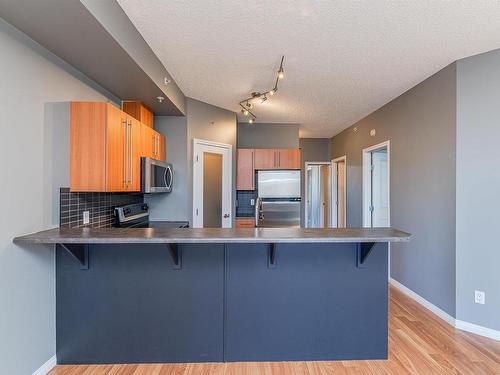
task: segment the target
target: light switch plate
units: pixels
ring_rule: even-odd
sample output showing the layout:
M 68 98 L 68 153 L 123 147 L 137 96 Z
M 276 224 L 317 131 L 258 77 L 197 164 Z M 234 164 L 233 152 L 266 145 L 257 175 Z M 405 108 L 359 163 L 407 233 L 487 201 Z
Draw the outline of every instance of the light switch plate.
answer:
M 255 199 L 251 199 L 250 201 L 250 205 L 253 206 L 255 205 Z

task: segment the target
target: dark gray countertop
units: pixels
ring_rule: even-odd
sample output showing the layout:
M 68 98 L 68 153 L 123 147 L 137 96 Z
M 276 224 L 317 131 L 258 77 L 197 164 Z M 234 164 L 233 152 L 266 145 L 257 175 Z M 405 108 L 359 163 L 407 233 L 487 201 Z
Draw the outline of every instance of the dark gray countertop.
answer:
M 78 229 L 56 228 L 14 238 L 13 242 L 18 244 L 95 243 L 205 243 L 315 243 L 402 242 L 406 242 L 410 240 L 411 234 L 392 228 L 354 228 L 332 229 L 282 228 L 235 228 L 231 229 L 213 228 L 185 228 L 181 229 L 161 228 L 106 228 L 98 229 L 86 228 Z

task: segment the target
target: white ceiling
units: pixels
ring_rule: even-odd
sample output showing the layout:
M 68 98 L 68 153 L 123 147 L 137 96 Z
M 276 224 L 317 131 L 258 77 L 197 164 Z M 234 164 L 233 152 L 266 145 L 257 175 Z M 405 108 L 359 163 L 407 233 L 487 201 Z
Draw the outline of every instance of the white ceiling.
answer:
M 117 0 L 124 10 L 187 96 L 238 112 L 238 102 L 253 92 L 272 88 L 281 54 L 285 55 L 285 78 L 281 83 L 280 90 L 271 100 L 254 108 L 259 122 L 301 123 L 301 137 L 324 137 L 334 135 L 383 105 L 455 60 L 500 47 L 500 1 L 486 0 L 457 1 L 419 0 L 397 1 L 370 0 L 362 1 L 297 1 L 177 0 Z

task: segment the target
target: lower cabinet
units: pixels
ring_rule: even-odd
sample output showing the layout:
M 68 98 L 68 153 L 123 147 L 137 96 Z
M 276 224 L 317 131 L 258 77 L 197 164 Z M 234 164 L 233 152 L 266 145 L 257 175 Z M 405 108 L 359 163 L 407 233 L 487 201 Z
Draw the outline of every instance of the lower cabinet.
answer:
M 243 218 L 241 217 L 237 217 L 235 220 L 235 224 L 236 228 L 255 228 L 255 219 L 253 218 L 246 218 L 248 217 Z

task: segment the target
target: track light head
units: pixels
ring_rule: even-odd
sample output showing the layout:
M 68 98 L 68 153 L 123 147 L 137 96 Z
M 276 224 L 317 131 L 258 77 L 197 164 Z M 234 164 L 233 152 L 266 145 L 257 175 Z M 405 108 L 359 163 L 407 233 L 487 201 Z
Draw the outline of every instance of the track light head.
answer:
M 253 118 L 250 118 L 248 122 L 250 123 L 248 124 L 253 124 L 254 120 Z
M 248 116 L 249 112 L 248 110 L 244 109 L 241 110 L 241 111 L 243 115 Z
M 261 99 L 261 103 L 265 103 L 263 102 L 267 101 L 267 99 L 268 99 L 266 95 L 264 95 Z
M 283 79 L 284 77 L 284 71 L 282 67 L 281 67 L 278 72 L 278 77 L 279 79 Z

